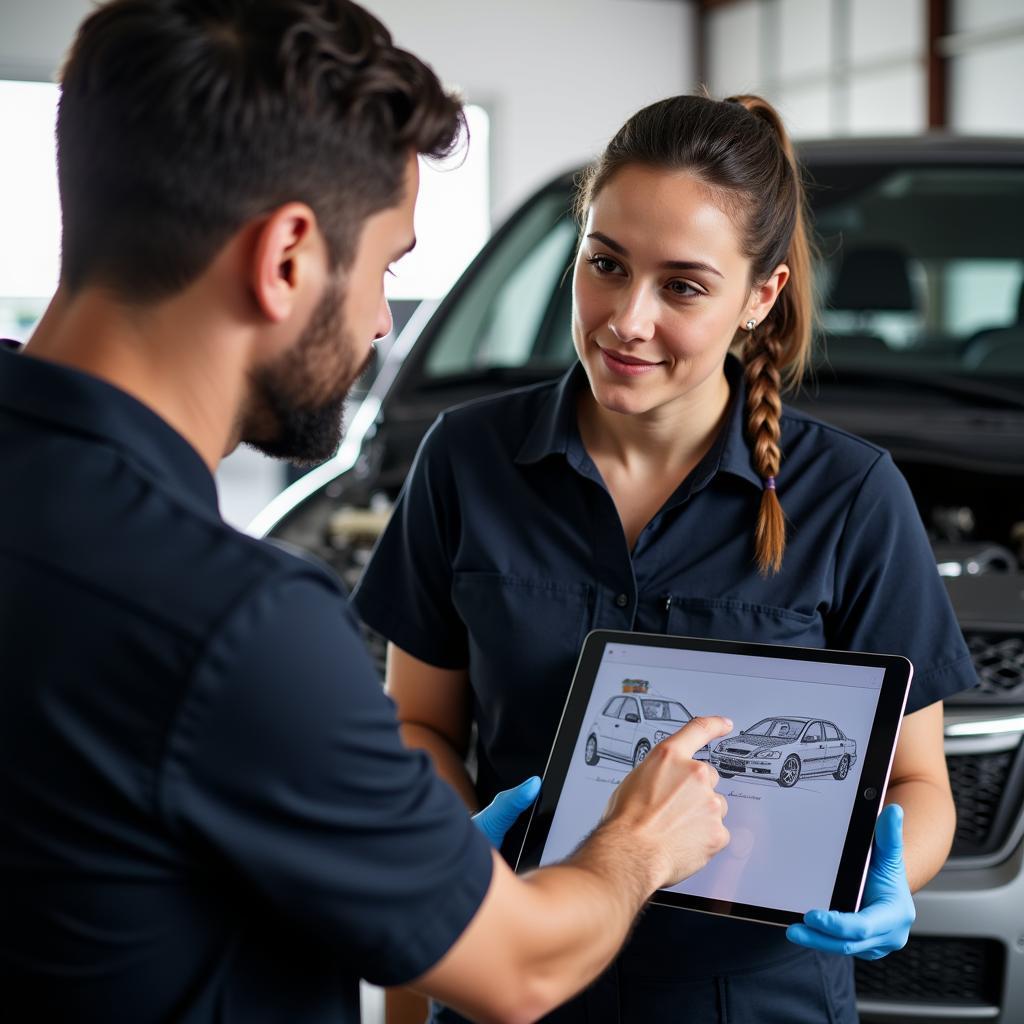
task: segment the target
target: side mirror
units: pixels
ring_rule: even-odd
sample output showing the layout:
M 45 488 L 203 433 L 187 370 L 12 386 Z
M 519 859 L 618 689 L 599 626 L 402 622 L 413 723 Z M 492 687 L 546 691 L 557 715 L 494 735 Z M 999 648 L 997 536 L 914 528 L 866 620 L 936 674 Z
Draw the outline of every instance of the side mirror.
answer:
M 636 713 L 628 713 L 624 716 L 624 720 L 631 723 L 639 723 L 641 717 Z

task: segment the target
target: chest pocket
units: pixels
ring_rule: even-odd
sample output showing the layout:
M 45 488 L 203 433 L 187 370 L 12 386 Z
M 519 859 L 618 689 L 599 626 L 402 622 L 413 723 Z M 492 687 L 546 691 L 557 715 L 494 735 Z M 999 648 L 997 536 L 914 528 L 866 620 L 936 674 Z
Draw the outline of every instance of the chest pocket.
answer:
M 582 642 L 589 628 L 592 588 L 588 584 L 523 578 L 495 572 L 456 572 L 453 582 L 453 602 L 468 632 L 470 682 L 474 692 L 476 717 L 482 747 L 502 778 L 520 778 L 519 772 L 542 771 L 565 703 Z
M 820 615 L 805 613 L 783 608 L 728 598 L 712 598 L 672 596 L 668 598 L 666 632 L 673 635 L 746 642 L 784 644 L 817 648 L 825 646 L 824 624 Z

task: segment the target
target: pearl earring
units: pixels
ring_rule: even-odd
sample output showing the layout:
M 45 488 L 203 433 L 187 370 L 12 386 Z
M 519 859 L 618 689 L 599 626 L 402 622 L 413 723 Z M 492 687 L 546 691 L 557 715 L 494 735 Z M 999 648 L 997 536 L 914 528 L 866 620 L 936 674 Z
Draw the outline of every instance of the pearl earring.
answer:
M 746 323 L 744 328 L 748 331 L 753 331 L 757 325 L 757 321 L 751 317 Z

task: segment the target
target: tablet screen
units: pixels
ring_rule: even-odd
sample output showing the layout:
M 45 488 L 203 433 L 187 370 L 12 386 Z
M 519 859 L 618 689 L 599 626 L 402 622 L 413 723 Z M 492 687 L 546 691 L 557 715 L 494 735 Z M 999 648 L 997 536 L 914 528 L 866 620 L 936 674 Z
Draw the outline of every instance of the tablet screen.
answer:
M 541 866 L 566 858 L 599 821 L 613 789 L 652 748 L 695 715 L 721 714 L 733 720 L 735 730 L 697 753 L 698 758 L 710 760 L 722 777 L 716 789 L 728 799 L 729 846 L 703 869 L 670 890 L 687 895 L 802 914 L 812 907 L 830 907 L 885 674 L 884 667 L 812 660 L 757 656 L 610 642 L 604 649 L 539 862 Z

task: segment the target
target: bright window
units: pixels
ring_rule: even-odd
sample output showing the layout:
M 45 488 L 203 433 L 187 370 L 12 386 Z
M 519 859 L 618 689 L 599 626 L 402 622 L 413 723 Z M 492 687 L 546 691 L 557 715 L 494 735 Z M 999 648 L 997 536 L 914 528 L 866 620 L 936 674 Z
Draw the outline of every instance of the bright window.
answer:
M 55 129 L 58 88 L 54 84 L 0 81 L 0 141 L 5 156 L 0 163 L 0 300 L 0 336 L 26 339 L 55 289 L 59 272 L 60 215 L 55 162 Z
M 59 273 L 60 213 L 56 174 L 55 127 L 59 87 L 46 83 L 0 81 L 0 140 L 4 154 L 0 168 L 0 336 L 26 340 L 57 286 Z M 433 164 L 421 160 L 421 187 L 416 216 L 417 248 L 396 267 L 397 276 L 388 280 L 388 296 L 397 299 L 437 298 L 444 294 L 490 235 L 489 201 L 488 116 L 482 108 L 471 106 L 466 111 L 471 133 L 471 145 L 447 161 Z

